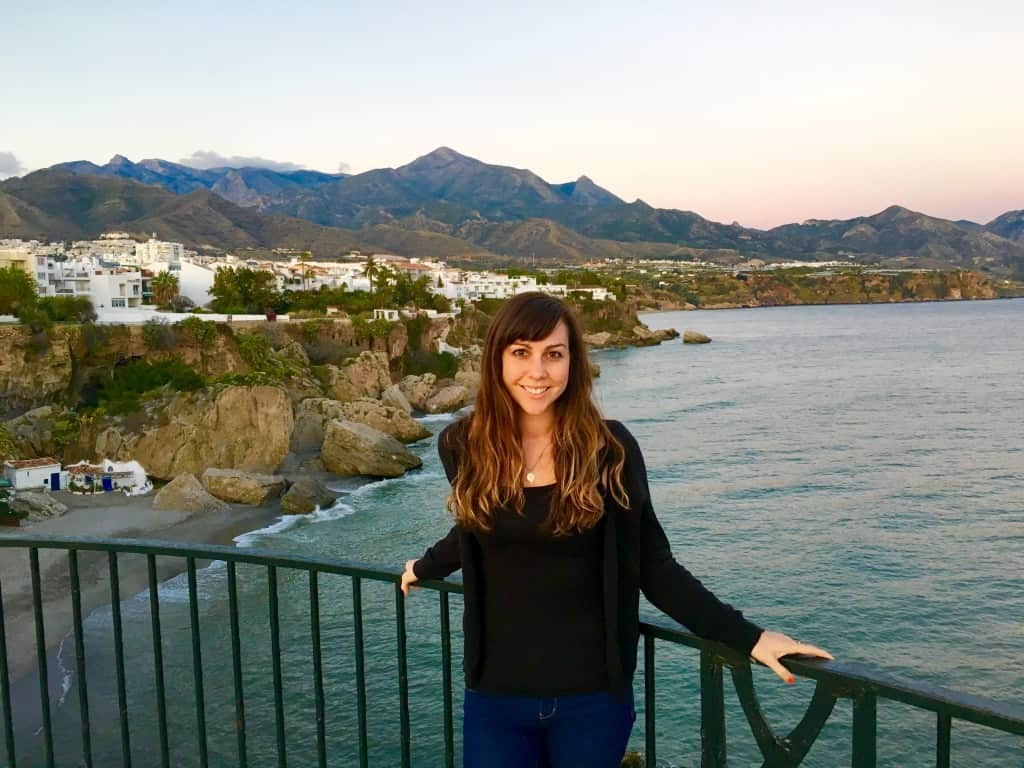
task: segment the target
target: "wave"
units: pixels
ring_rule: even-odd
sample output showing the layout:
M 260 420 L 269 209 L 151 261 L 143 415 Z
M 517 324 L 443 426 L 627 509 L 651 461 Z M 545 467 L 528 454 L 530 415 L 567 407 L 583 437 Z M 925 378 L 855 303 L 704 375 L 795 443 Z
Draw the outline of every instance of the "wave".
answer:
M 301 515 L 282 515 L 276 521 L 265 527 L 238 535 L 233 540 L 237 547 L 250 548 L 258 541 L 263 538 L 276 535 L 294 529 L 317 523 L 339 519 L 354 513 L 355 509 L 339 500 L 328 507 L 322 509 L 318 506 L 313 512 Z M 367 486 L 362 486 L 353 491 L 350 495 L 354 495 Z

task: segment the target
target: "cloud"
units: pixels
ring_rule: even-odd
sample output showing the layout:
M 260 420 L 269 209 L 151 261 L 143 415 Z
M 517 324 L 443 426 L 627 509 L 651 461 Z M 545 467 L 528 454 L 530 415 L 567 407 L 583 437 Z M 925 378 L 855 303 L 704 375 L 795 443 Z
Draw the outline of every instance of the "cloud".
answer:
M 351 173 L 352 167 L 350 163 L 344 161 L 340 161 L 338 164 L 337 173 L 347 174 Z
M 225 156 L 211 150 L 197 150 L 190 157 L 181 159 L 179 163 L 198 169 L 207 169 L 223 167 L 240 168 L 244 167 L 263 168 L 283 172 L 301 170 L 305 169 L 305 166 L 289 162 L 283 162 L 255 156 Z
M 12 152 L 0 151 L 0 178 L 5 178 L 11 176 L 16 176 L 27 170 L 20 162 Z

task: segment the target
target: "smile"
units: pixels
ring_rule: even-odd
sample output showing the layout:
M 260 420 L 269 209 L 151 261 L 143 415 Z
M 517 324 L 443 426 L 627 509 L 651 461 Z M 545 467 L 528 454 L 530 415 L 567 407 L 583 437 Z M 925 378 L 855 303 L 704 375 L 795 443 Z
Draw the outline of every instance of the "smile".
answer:
M 532 395 L 541 395 L 551 388 L 549 386 L 537 387 L 531 387 L 523 385 L 520 385 L 525 391 Z

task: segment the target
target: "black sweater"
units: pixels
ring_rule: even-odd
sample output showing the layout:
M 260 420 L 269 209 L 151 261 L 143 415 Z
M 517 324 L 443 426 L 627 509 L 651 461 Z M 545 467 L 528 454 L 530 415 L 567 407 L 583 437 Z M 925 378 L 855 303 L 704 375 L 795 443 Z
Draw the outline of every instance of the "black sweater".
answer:
M 631 686 L 639 638 L 639 591 L 655 606 L 699 636 L 725 643 L 748 656 L 763 630 L 743 617 L 742 612 L 721 601 L 673 557 L 669 543 L 652 507 L 643 456 L 634 437 L 620 422 L 608 420 L 607 426 L 626 451 L 623 479 L 630 501 L 629 509 L 623 508 L 606 493 L 602 537 L 602 586 L 605 630 L 604 637 L 609 690 L 621 692 Z M 429 548 L 413 567 L 419 580 L 440 579 L 461 568 L 464 576 L 464 669 L 467 688 L 478 688 L 481 676 L 484 644 L 483 551 L 479 535 L 455 524 L 445 537 Z M 438 450 L 450 483 L 458 471 L 460 453 L 464 451 L 465 420 L 451 424 L 439 435 Z M 519 566 L 528 569 L 529 561 Z

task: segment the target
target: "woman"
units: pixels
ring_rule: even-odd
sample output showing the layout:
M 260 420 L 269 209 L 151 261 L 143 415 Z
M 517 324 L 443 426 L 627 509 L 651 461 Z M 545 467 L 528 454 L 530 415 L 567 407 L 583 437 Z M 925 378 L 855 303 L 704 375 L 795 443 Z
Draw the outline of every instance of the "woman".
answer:
M 461 567 L 464 577 L 464 765 L 468 768 L 618 768 L 635 718 L 632 689 L 639 634 L 638 602 L 640 590 L 657 607 L 702 637 L 718 640 L 767 665 L 790 684 L 794 680 L 777 658 L 796 653 L 832 658 L 826 651 L 762 629 L 716 597 L 675 560 L 651 505 L 644 461 L 635 439 L 620 422 L 603 420 L 593 400 L 588 355 L 576 320 L 564 302 L 543 293 L 525 293 L 502 305 L 488 331 L 482 356 L 480 390 L 472 414 L 448 426 L 439 436 L 438 449 L 453 491 L 447 503 L 456 520 L 448 535 L 406 566 L 401 585 L 406 596 L 416 580 L 443 578 Z

